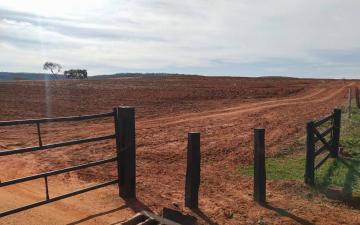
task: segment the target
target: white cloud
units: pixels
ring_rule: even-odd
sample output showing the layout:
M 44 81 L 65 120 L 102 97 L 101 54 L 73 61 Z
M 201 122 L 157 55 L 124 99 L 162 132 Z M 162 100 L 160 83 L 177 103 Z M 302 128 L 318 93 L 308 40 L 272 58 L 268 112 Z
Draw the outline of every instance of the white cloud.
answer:
M 356 26 L 360 18 L 360 0 L 320 0 L 314 1 L 306 0 L 279 0 L 275 1 L 245 0 L 240 1 L 234 0 L 223 1 L 219 0 L 191 0 L 177 1 L 173 0 L 95 1 L 47 1 L 43 0 L 33 1 L 1 0 L 0 5 L 0 62 L 3 70 L 16 70 L 17 66 L 39 71 L 44 60 L 55 60 L 67 67 L 80 67 L 91 66 L 90 74 L 101 72 L 118 72 L 122 70 L 161 70 L 167 68 L 203 68 L 204 74 L 217 66 L 216 62 L 232 65 L 255 65 L 259 68 L 252 72 L 257 75 L 263 71 L 293 73 L 306 70 L 304 66 L 318 64 L 318 73 L 329 73 L 328 66 L 334 64 L 336 73 L 357 74 L 359 66 L 354 61 L 346 64 L 337 62 L 335 57 L 327 57 L 316 52 L 355 51 L 354 55 L 360 54 L 360 31 Z M 25 62 L 19 59 L 32 54 L 38 58 Z M 237 66 L 231 74 L 243 74 L 242 66 Z M 290 60 L 293 65 L 286 65 Z

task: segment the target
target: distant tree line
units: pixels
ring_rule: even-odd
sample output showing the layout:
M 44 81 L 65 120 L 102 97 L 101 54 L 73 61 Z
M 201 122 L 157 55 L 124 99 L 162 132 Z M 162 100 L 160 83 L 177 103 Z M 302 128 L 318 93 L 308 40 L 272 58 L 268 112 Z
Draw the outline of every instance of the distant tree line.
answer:
M 62 75 L 58 74 L 61 72 L 62 68 L 62 67 L 60 64 L 52 62 L 45 62 L 43 66 L 43 69 L 51 72 L 51 78 L 54 79 L 64 78 L 67 79 L 87 79 L 87 70 L 83 69 L 72 69 L 64 71 L 64 74 Z

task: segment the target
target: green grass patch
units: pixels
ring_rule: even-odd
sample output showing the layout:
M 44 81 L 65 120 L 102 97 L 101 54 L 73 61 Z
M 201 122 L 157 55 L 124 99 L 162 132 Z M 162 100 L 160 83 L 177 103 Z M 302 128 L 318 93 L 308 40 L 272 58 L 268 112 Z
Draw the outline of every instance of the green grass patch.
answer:
M 332 159 L 325 163 L 316 173 L 316 182 L 317 186 L 324 188 L 334 188 L 340 190 L 344 195 L 360 196 L 360 160 L 356 159 L 346 159 L 341 158 L 337 159 Z
M 353 109 L 352 119 L 348 119 L 347 114 L 343 113 L 342 119 L 341 138 L 340 143 L 343 148 L 343 151 L 340 158 L 336 159 L 328 159 L 315 173 L 315 180 L 317 188 L 325 189 L 334 188 L 347 196 L 360 197 L 360 109 Z M 266 174 L 268 180 L 304 180 L 305 164 L 305 145 L 302 153 L 296 152 L 289 155 L 270 158 L 266 158 Z M 253 176 L 253 165 L 241 165 L 238 169 L 239 174 L 247 176 Z M 322 157 L 320 155 L 318 160 Z
M 266 173 L 267 179 L 276 180 L 302 180 L 304 172 L 305 164 L 305 158 L 301 157 L 296 157 L 292 158 L 289 156 L 284 157 L 276 158 L 266 158 Z M 243 175 L 249 176 L 253 176 L 253 164 L 249 165 L 243 165 L 239 167 L 239 173 Z

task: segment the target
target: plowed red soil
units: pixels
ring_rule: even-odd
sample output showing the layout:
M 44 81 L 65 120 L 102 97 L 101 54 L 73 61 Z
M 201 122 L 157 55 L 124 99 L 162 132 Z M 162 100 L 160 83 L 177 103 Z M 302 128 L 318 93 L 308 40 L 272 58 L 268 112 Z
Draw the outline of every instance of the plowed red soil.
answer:
M 0 83 L 0 120 L 78 115 L 112 111 L 113 107 L 120 105 L 131 105 L 136 107 L 137 169 L 137 201 L 127 202 L 118 197 L 117 186 L 101 189 L 0 219 L 0 224 L 115 224 L 132 215 L 135 211 L 147 209 L 158 213 L 162 207 L 174 207 L 179 204 L 179 209 L 198 217 L 200 224 L 257 224 L 263 221 L 267 224 L 360 224 L 359 211 L 316 195 L 299 181 L 268 181 L 268 207 L 262 207 L 252 202 L 252 180 L 236 172 L 237 165 L 252 162 L 252 130 L 256 127 L 266 128 L 267 157 L 282 153 L 303 135 L 306 121 L 328 114 L 335 107 L 343 104 L 348 87 L 357 83 L 348 81 L 265 78 L 240 78 L 181 76 L 176 77 L 148 77 L 77 81 L 28 81 Z M 0 158 L 0 179 L 5 180 L 109 157 L 115 155 L 115 146 L 113 141 L 100 142 Z M 202 170 L 201 174 L 200 211 L 193 212 L 183 207 L 187 133 L 191 131 L 201 131 Z M 42 126 L 43 142 L 48 143 L 114 133 L 114 125 L 111 119 L 72 123 L 55 123 Z M 50 195 L 54 196 L 93 183 L 116 177 L 115 165 L 107 165 L 61 176 L 49 177 Z M 43 180 L 0 189 L 0 211 L 43 199 L 45 195 Z M 0 128 L 0 146 L 3 151 L 37 144 L 36 127 L 32 126 Z

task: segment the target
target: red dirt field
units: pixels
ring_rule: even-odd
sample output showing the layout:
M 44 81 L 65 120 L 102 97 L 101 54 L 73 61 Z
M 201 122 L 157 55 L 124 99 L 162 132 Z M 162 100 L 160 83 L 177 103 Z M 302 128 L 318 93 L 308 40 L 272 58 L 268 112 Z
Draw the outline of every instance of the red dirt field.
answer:
M 353 81 L 297 79 L 283 78 L 248 78 L 177 76 L 171 77 L 138 77 L 103 80 L 61 81 L 34 81 L 0 82 L 0 120 L 78 115 L 112 111 L 113 107 L 121 105 L 136 106 L 137 170 L 137 201 L 127 202 L 118 197 L 117 186 L 97 190 L 0 219 L 0 224 L 117 224 L 138 211 L 144 209 L 159 213 L 163 207 L 174 207 L 179 204 L 179 209 L 196 216 L 201 224 L 258 224 L 263 221 L 267 224 L 360 224 L 359 211 L 317 195 L 300 182 L 290 181 L 268 181 L 268 207 L 262 207 L 252 201 L 252 179 L 236 172 L 237 165 L 252 161 L 252 130 L 256 127 L 266 127 L 267 157 L 283 153 L 303 135 L 306 121 L 326 115 L 336 106 L 343 104 L 348 86 L 357 84 Z M 115 141 L 104 141 L 93 144 L 85 144 L 39 152 L 0 158 L 0 179 L 5 180 L 109 157 L 115 154 Z M 191 131 L 201 131 L 202 165 L 200 195 L 200 211 L 194 211 L 184 208 L 184 187 L 187 134 Z M 55 123 L 42 126 L 43 142 L 48 143 L 114 133 L 114 125 L 111 119 L 71 123 Z M 107 165 L 66 175 L 49 178 L 50 192 L 52 196 L 100 181 L 116 177 L 115 165 Z M 43 180 L 0 189 L 0 210 L 5 210 L 45 198 Z M 28 146 L 37 145 L 36 126 L 19 126 L 0 129 L 0 149 L 7 150 Z

